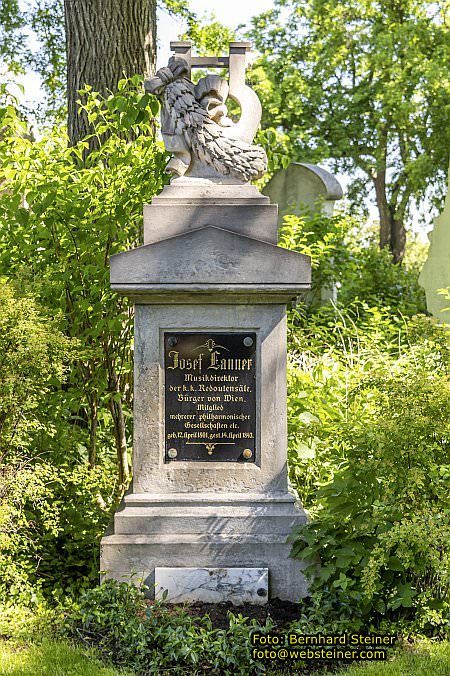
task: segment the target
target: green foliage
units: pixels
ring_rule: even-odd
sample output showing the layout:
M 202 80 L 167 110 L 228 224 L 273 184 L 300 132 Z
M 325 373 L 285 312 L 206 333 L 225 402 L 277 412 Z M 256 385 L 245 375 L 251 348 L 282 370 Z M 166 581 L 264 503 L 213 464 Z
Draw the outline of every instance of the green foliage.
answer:
M 262 56 L 258 62 L 257 75 L 252 82 L 263 102 L 263 127 L 279 129 L 289 137 L 288 151 L 291 159 L 316 162 L 333 158 L 336 167 L 352 174 L 357 182 L 351 192 L 358 203 L 377 185 L 376 197 L 381 220 L 402 221 L 409 216 L 412 204 L 432 195 L 441 202 L 445 188 L 448 163 L 450 86 L 444 65 L 450 58 L 450 35 L 448 29 L 448 3 L 413 0 L 380 3 L 374 0 L 277 0 L 275 9 L 254 18 L 251 37 Z
M 344 306 L 359 298 L 370 306 L 379 305 L 384 308 L 390 308 L 405 315 L 410 316 L 418 312 L 426 312 L 426 307 L 424 290 L 418 285 L 418 277 L 419 271 L 416 266 L 409 266 L 405 264 L 392 264 L 392 257 L 387 249 L 379 250 L 374 244 L 358 250 L 350 251 L 350 260 L 347 270 L 343 273 L 344 279 L 338 292 L 340 303 Z
M 31 452 L 31 441 L 37 430 L 44 428 L 46 423 L 40 404 L 56 385 L 61 384 L 67 374 L 69 360 L 74 358 L 76 342 L 68 339 L 59 331 L 56 323 L 44 315 L 31 296 L 18 297 L 11 284 L 0 277 L 0 467 L 8 460 L 15 459 L 27 451 Z
M 413 259 L 410 264 L 394 265 L 388 251 L 384 250 L 380 251 L 370 238 L 366 242 L 362 241 L 362 224 L 354 217 L 345 213 L 340 213 L 330 218 L 319 213 L 307 213 L 302 217 L 291 215 L 286 216 L 280 234 L 280 246 L 309 255 L 312 263 L 312 289 L 306 298 L 310 309 L 318 310 L 323 303 L 323 298 L 333 296 L 333 286 L 340 306 L 347 307 L 359 300 L 368 307 L 391 308 L 395 312 L 410 316 L 418 312 L 426 312 L 424 291 L 418 285 L 419 265 Z M 359 305 L 359 313 L 363 312 L 363 305 Z
M 10 71 L 17 72 L 20 68 L 20 64 L 18 56 L 23 48 L 24 37 L 20 34 L 25 24 L 25 18 L 23 13 L 20 9 L 18 0 L 3 0 L 0 6 L 0 58 L 8 63 Z
M 308 306 L 317 307 L 321 303 L 323 290 L 329 289 L 335 284 L 341 285 L 343 279 L 347 278 L 351 261 L 350 248 L 346 246 L 351 229 L 356 227 L 356 220 L 343 214 L 330 218 L 318 213 L 308 213 L 304 216 L 286 215 L 280 233 L 280 246 L 310 256 L 312 268 L 312 288 L 308 296 Z
M 199 22 L 195 16 L 189 21 L 188 29 L 181 39 L 191 40 L 197 54 L 210 56 L 223 53 L 228 53 L 228 43 L 236 39 L 235 31 L 221 23 L 217 20 L 214 14 L 206 15 Z
M 84 637 L 84 641 L 97 645 L 104 655 L 118 664 L 123 664 L 140 674 L 161 674 L 165 669 L 175 674 L 198 674 L 215 673 L 223 675 L 241 674 L 246 676 L 261 673 L 261 669 L 251 659 L 250 633 L 258 628 L 269 631 L 271 626 L 269 621 L 262 629 L 255 621 L 250 622 L 240 615 L 229 614 L 229 626 L 227 630 L 214 630 L 208 617 L 192 617 L 183 609 L 166 607 L 163 602 L 149 602 L 145 600 L 143 589 L 128 583 L 111 580 L 87 592 L 81 597 L 78 611 L 72 614 L 71 619 L 75 626 L 77 635 Z
M 31 464 L 10 466 L 3 469 L 0 499 L 0 598 L 2 604 L 40 603 L 44 597 L 55 602 L 75 594 L 82 588 L 97 581 L 99 566 L 99 550 L 98 543 L 109 521 L 112 508 L 117 505 L 118 485 L 113 466 L 89 468 L 84 464 L 74 467 L 57 467 L 46 461 Z
M 4 601 L 34 603 L 44 598 L 58 601 L 66 594 L 73 595 L 98 577 L 98 543 L 128 476 L 126 437 L 131 434 L 131 405 L 132 315 L 130 306 L 110 291 L 108 256 L 140 244 L 142 229 L 142 207 L 162 186 L 165 153 L 154 139 L 154 117 L 159 109 L 156 100 L 142 93 L 140 78 L 119 82 L 119 92 L 105 99 L 88 90 L 85 107 L 93 127 L 98 149 L 86 153 L 90 138 L 69 149 L 66 136 L 60 130 L 33 142 L 12 98 L 4 88 L 0 113 L 0 184 L 0 274 L 14 281 L 15 295 L 10 284 L 0 279 L 0 344 L 2 367 L 0 375 L 1 471 L 0 500 L 0 593 Z
M 158 5 L 164 10 L 172 15 L 181 17 L 186 19 L 191 22 L 195 22 L 195 16 L 190 9 L 189 4 L 189 0 L 162 0 Z
M 111 478 L 113 471 L 98 470 L 90 472 L 85 464 L 73 469 L 53 466 L 48 460 L 48 449 L 39 445 L 39 438 L 51 435 L 57 418 L 51 415 L 51 403 L 62 389 L 71 362 L 80 356 L 76 341 L 64 337 L 58 329 L 56 322 L 45 315 L 30 296 L 17 296 L 10 283 L 0 278 L 0 561 L 0 595 L 3 601 L 31 601 L 44 588 L 55 597 L 77 580 L 96 575 L 97 540 L 108 519 L 108 511 L 116 492 Z M 100 494 L 110 496 L 102 501 L 102 509 L 97 503 Z
M 339 337 L 323 344 L 331 329 L 323 326 L 308 349 L 308 336 L 314 335 L 315 324 L 309 327 L 310 333 L 293 339 L 298 352 L 291 371 L 290 424 L 291 478 L 301 488 L 304 501 L 312 506 L 313 521 L 298 530 L 293 552 L 307 562 L 316 609 L 322 620 L 361 627 L 386 618 L 397 623 L 407 620 L 416 630 L 429 631 L 447 624 L 450 610 L 446 594 L 450 578 L 450 501 L 448 489 L 450 474 L 450 420 L 449 339 L 446 329 L 422 317 L 394 322 L 387 314 L 366 309 L 365 328 L 352 322 L 347 325 L 343 311 L 336 318 L 335 329 Z M 371 314 L 374 320 L 372 327 L 367 317 Z
M 281 244 L 312 256 L 314 290 L 334 283 L 337 288 L 337 303 L 312 301 L 289 312 L 288 420 L 290 478 L 312 519 L 294 535 L 294 553 L 306 562 L 311 580 L 312 600 L 301 623 L 302 630 L 346 631 L 370 626 L 435 633 L 444 632 L 450 616 L 447 591 L 450 580 L 450 500 L 448 488 L 450 475 L 450 382 L 449 378 L 450 348 L 448 329 L 417 313 L 424 309 L 423 295 L 417 284 L 418 264 L 413 260 L 409 267 L 393 265 L 388 256 L 360 237 L 356 221 L 342 214 L 330 219 L 315 215 L 302 218 L 286 217 Z
M 154 140 L 154 117 L 158 111 L 157 100 L 141 91 L 141 77 L 119 81 L 119 92 L 104 99 L 88 90 L 85 107 L 99 148 L 86 155 L 89 138 L 68 149 L 66 136 L 59 130 L 37 142 L 30 140 L 25 133 L 26 129 L 11 104 L 0 109 L 0 126 L 5 130 L 0 142 L 0 178 L 7 188 L 0 194 L 0 272 L 21 280 L 22 285 L 33 287 L 41 303 L 64 318 L 63 329 L 68 336 L 76 336 L 83 350 L 82 356 L 70 370 L 66 392 L 59 397 L 58 404 L 82 432 L 68 439 L 64 430 L 55 430 L 64 436 L 50 440 L 54 448 L 68 441 L 71 455 L 82 452 L 92 466 L 97 460 L 98 444 L 109 458 L 111 445 L 107 436 L 113 428 L 121 481 L 126 481 L 128 476 L 125 441 L 126 425 L 130 418 L 131 380 L 132 313 L 127 301 L 120 299 L 110 290 L 108 261 L 111 255 L 140 244 L 142 233 L 142 207 L 162 186 L 165 153 Z
M 40 121 L 46 123 L 48 119 L 60 116 L 65 107 L 66 67 L 65 21 L 64 4 L 62 0 L 25 0 L 21 2 L 14 0 L 2 0 L 0 7 L 0 59 L 12 73 L 23 73 L 30 70 L 39 75 L 46 94 L 46 100 L 39 112 Z M 191 25 L 196 26 L 196 16 L 190 9 L 188 0 L 162 0 L 156 4 L 171 15 L 187 19 Z

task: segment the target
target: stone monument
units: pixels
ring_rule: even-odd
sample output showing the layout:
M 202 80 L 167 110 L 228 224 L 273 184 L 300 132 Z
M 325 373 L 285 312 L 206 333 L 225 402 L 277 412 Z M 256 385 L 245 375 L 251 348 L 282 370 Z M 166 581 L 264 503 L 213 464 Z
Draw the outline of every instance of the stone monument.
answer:
M 262 192 L 278 205 L 278 225 L 282 227 L 285 215 L 295 215 L 300 217 L 315 214 L 319 214 L 331 218 L 334 212 L 335 202 L 343 198 L 343 190 L 335 176 L 318 165 L 304 163 L 292 162 L 287 168 L 278 170 L 265 186 Z M 310 306 L 332 302 L 337 303 L 338 289 L 334 282 L 323 283 L 316 270 L 312 283 L 312 288 L 304 297 L 305 304 Z
M 450 323 L 450 302 L 444 294 L 438 292 L 442 289 L 450 288 L 450 166 L 449 168 L 449 185 L 442 214 L 435 219 L 433 229 L 428 235 L 430 242 L 430 246 L 427 259 L 420 274 L 419 283 L 425 289 L 427 309 L 438 321 Z
M 286 169 L 282 169 L 276 172 L 264 188 L 263 193 L 268 196 L 273 202 L 278 204 L 279 216 L 279 224 L 281 225 L 285 215 L 290 214 L 301 216 L 305 213 L 305 209 L 312 213 L 317 212 L 329 217 L 333 216 L 335 202 L 343 198 L 343 190 L 336 177 L 322 167 L 313 164 L 293 162 Z
M 286 405 L 286 305 L 311 285 L 309 257 L 277 247 L 277 207 L 248 182 L 261 176 L 266 168 L 265 151 L 252 143 L 262 113 L 257 95 L 244 83 L 249 42 L 232 42 L 227 57 L 192 57 L 190 42 L 172 42 L 173 58 L 144 86 L 161 99 L 162 134 L 167 149 L 173 154 L 166 169 L 174 178 L 144 211 L 144 246 L 111 257 L 111 285 L 118 293 L 130 297 L 135 305 L 135 353 L 133 483 L 114 519 L 114 532 L 102 538 L 101 575 L 123 580 L 134 574 L 158 595 L 167 589 L 169 602 L 193 601 L 266 603 L 272 597 L 295 601 L 307 593 L 300 562 L 289 558 L 290 546 L 286 541 L 294 525 L 305 522 L 305 514 L 288 487 Z M 190 80 L 192 67 L 229 68 L 229 81 L 210 73 L 195 85 Z M 226 103 L 228 95 L 241 106 L 239 121 L 229 119 Z

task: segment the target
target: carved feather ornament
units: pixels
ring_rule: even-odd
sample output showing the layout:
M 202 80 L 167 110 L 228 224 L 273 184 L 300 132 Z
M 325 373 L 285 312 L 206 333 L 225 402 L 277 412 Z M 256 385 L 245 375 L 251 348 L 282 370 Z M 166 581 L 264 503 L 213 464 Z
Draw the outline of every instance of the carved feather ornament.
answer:
M 179 176 L 192 175 L 195 167 L 195 176 L 212 175 L 230 177 L 243 183 L 262 177 L 267 169 L 267 158 L 263 147 L 252 144 L 253 137 L 260 120 L 260 105 L 257 96 L 250 88 L 243 85 L 244 95 L 241 100 L 233 96 L 241 106 L 241 120 L 235 124 L 228 116 L 226 101 L 231 92 L 228 82 L 217 75 L 210 74 L 200 79 L 195 86 L 189 78 L 189 66 L 183 58 L 173 56 L 167 66 L 158 70 L 155 77 L 145 80 L 145 90 L 159 97 L 161 104 L 161 126 L 165 147 L 173 156 L 166 167 L 167 172 Z M 254 119 L 245 121 L 250 115 Z

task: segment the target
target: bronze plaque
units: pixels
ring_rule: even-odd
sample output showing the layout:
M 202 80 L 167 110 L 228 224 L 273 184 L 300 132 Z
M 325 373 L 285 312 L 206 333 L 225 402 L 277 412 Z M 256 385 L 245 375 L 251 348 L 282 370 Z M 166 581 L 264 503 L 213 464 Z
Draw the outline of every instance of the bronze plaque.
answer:
M 256 333 L 173 333 L 164 333 L 165 409 L 165 462 L 180 461 L 249 462 L 255 462 L 256 444 Z

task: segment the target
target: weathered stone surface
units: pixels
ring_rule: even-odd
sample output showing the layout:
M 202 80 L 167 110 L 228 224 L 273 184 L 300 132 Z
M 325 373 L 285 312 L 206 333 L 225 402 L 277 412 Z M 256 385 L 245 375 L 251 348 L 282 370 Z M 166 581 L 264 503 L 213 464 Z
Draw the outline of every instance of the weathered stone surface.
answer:
M 219 210 L 216 205 L 196 205 L 155 203 L 144 207 L 144 244 L 150 244 L 171 237 L 207 226 L 213 226 L 276 245 L 278 241 L 277 208 L 273 205 L 245 205 L 227 204 L 225 199 Z
M 440 322 L 450 322 L 450 301 L 438 290 L 450 287 L 450 168 L 449 171 L 449 186 L 442 214 L 434 222 L 434 228 L 428 235 L 430 242 L 430 247 L 427 259 L 419 277 L 419 282 L 425 291 L 428 311 Z
M 155 493 L 125 495 L 123 508 L 115 514 L 114 531 L 117 535 L 130 535 L 139 533 L 143 535 L 160 534 L 186 534 L 202 536 L 216 533 L 229 536 L 238 536 L 244 533 L 257 537 L 262 536 L 274 536 L 284 542 L 294 525 L 305 522 L 305 515 L 295 502 L 294 496 L 279 491 L 270 493 L 236 493 L 228 491 L 219 493 L 201 493 L 191 494 L 183 493 L 163 495 Z
M 187 206 L 215 206 L 218 210 L 222 209 L 224 204 L 240 206 L 251 205 L 270 205 L 270 198 L 260 193 L 255 185 L 232 182 L 224 176 L 219 179 L 196 178 L 191 176 L 172 179 L 170 184 L 165 186 L 162 192 L 153 198 L 152 204 L 159 205 L 175 204 L 179 206 L 183 204 Z
M 171 603 L 197 602 L 210 603 L 231 603 L 238 606 L 247 603 L 255 605 L 262 605 L 268 602 L 268 568 L 160 568 L 156 567 L 155 572 L 156 597 L 160 598 L 167 592 L 166 602 Z
M 230 43 L 229 57 L 221 63 L 229 67 L 229 82 L 214 73 L 201 78 L 195 86 L 190 79 L 193 60 L 190 55 L 190 48 L 176 51 L 166 67 L 159 70 L 155 76 L 145 81 L 145 90 L 161 98 L 161 130 L 166 149 L 173 154 L 166 168 L 167 173 L 182 176 L 187 173 L 193 176 L 217 178 L 224 176 L 239 182 L 245 182 L 262 177 L 267 169 L 267 157 L 263 148 L 252 143 L 261 118 L 261 105 L 255 92 L 245 84 L 246 53 L 250 48 L 250 43 Z M 226 102 L 229 95 L 239 103 L 241 111 L 240 119 L 235 123 L 227 114 Z M 203 59 L 201 65 L 217 65 L 217 57 Z
M 286 303 L 310 285 L 310 258 L 276 246 L 276 208 L 253 186 L 243 183 L 247 176 L 234 176 L 232 171 L 222 171 L 221 142 L 206 152 L 196 136 L 205 132 L 203 123 L 182 137 L 172 132 L 169 104 L 163 132 L 175 156 L 168 169 L 176 173 L 188 172 L 190 177 L 173 180 L 145 211 L 145 246 L 111 258 L 111 281 L 113 289 L 135 301 L 135 344 L 133 484 L 114 518 L 113 532 L 101 540 L 101 568 L 103 578 L 142 579 L 154 595 L 155 582 L 172 586 L 172 599 L 205 600 L 261 603 L 269 597 L 295 601 L 308 593 L 301 563 L 290 558 L 291 545 L 286 542 L 294 526 L 305 523 L 306 515 L 289 489 L 287 475 L 286 369 Z M 169 349 L 180 343 L 179 361 L 201 370 L 199 356 L 189 356 L 197 349 L 207 348 L 201 363 L 213 368 L 212 350 L 228 350 L 234 360 L 250 335 L 252 340 L 251 377 L 240 384 L 252 399 L 243 401 L 252 423 L 247 427 L 237 423 L 243 411 L 228 413 L 229 427 L 220 424 L 217 437 L 210 413 L 197 417 L 200 406 L 192 413 L 190 397 L 165 396 L 166 386 L 173 393 L 191 392 L 188 378 L 165 378 L 165 368 L 179 368 Z M 251 98 L 244 79 L 247 44 L 233 43 L 227 64 L 230 68 L 230 93 L 241 103 L 242 115 L 236 126 L 243 141 L 250 145 L 256 130 Z M 166 409 L 178 403 L 180 416 L 191 410 L 195 435 L 191 437 L 186 424 L 166 425 Z M 223 84 L 213 77 L 194 90 L 200 101 L 212 94 L 223 94 Z M 160 72 L 156 89 L 181 80 L 186 68 L 178 63 L 170 72 Z M 234 446 L 237 439 L 253 439 L 231 459 L 210 446 Z M 269 572 L 264 577 L 264 598 L 243 568 Z M 179 445 L 174 449 L 165 442 L 185 438 L 185 445 L 204 446 L 210 460 Z M 174 51 L 185 59 L 188 71 L 194 63 L 188 44 L 179 42 Z M 223 110 L 213 110 L 217 102 L 209 101 L 204 110 L 224 123 Z M 243 146 L 235 166 L 244 166 L 254 150 Z M 201 334 L 202 341 L 190 343 L 182 333 Z M 189 84 L 182 82 L 183 95 L 192 92 Z M 244 370 L 235 362 L 223 369 Z M 167 572 L 172 582 L 163 582 Z
M 122 285 L 125 293 L 128 285 L 201 284 L 215 285 L 220 284 L 254 285 L 261 288 L 261 277 L 266 285 L 284 285 L 290 288 L 297 287 L 298 291 L 308 286 L 310 279 L 310 260 L 308 256 L 294 252 L 232 232 L 212 226 L 207 226 L 202 228 L 116 255 L 111 257 L 111 285 L 118 291 Z
M 302 570 L 304 564 L 289 557 L 291 547 L 286 541 L 294 525 L 305 523 L 305 512 L 295 504 L 295 497 L 285 492 L 279 491 L 265 494 L 248 492 L 229 492 L 215 493 L 201 492 L 170 494 L 147 493 L 126 495 L 122 509 L 115 516 L 114 534 L 103 538 L 101 548 L 101 568 L 103 576 L 123 580 L 132 575 L 149 586 L 149 595 L 154 596 L 155 569 L 160 567 L 223 568 L 265 568 L 269 569 L 270 597 L 295 601 L 308 593 Z
M 337 179 L 328 171 L 316 165 L 301 163 L 291 163 L 286 169 L 278 170 L 263 189 L 264 194 L 270 197 L 272 202 L 278 204 L 279 210 L 279 222 L 281 223 L 285 214 L 295 214 L 300 215 L 304 212 L 305 207 L 313 212 L 321 212 L 328 216 L 333 214 L 335 200 L 343 199 L 343 191 Z
M 258 492 L 287 491 L 286 459 L 287 455 L 286 388 L 286 324 L 284 307 L 276 305 L 244 306 L 216 304 L 206 306 L 180 305 L 172 307 L 145 305 L 136 305 L 135 326 L 135 361 L 133 491 L 137 493 L 156 493 L 165 494 L 189 492 Z M 162 337 L 163 331 L 198 330 L 206 326 L 211 331 L 254 331 L 257 337 L 257 433 L 256 464 L 235 464 L 226 466 L 222 463 L 181 462 L 174 464 L 164 462 L 164 378 Z
M 114 534 L 103 538 L 101 568 L 107 577 L 120 579 L 133 572 L 153 590 L 155 567 L 261 567 L 269 569 L 270 597 L 295 601 L 307 593 L 301 562 L 289 558 L 291 545 L 286 542 L 293 526 L 306 522 L 305 514 L 288 491 L 286 462 L 287 446 L 286 411 L 286 327 L 284 306 L 275 304 L 253 306 L 221 305 L 217 302 L 207 306 L 183 305 L 173 307 L 146 305 L 136 305 L 135 358 L 135 414 L 132 494 L 126 496 L 121 510 L 115 514 Z M 258 347 L 256 464 L 201 462 L 164 463 L 164 382 L 162 334 L 166 331 L 205 329 L 205 325 L 211 331 L 249 330 L 256 333 Z

